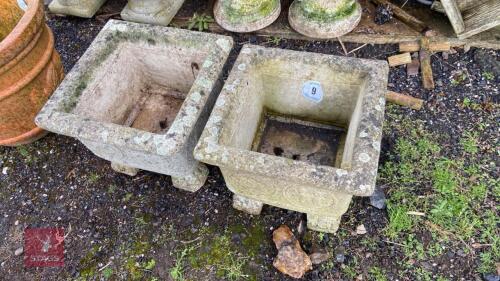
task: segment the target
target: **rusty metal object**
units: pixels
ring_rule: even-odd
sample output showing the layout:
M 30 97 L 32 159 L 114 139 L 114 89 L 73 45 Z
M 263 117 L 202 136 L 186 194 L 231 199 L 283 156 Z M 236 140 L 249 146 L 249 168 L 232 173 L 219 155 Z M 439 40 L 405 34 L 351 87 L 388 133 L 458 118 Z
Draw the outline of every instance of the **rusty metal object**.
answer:
M 54 48 L 54 36 L 44 21 L 43 0 L 27 0 L 27 9 L 14 27 L 0 43 L 0 145 L 13 146 L 32 142 L 43 136 L 45 132 L 34 124 L 34 118 L 38 112 L 63 78 L 64 74 L 59 55 Z M 12 19 L 16 14 L 17 1 L 12 0 L 0 1 L 0 18 Z M 5 26 L 3 20 L 0 24 L 2 31 Z

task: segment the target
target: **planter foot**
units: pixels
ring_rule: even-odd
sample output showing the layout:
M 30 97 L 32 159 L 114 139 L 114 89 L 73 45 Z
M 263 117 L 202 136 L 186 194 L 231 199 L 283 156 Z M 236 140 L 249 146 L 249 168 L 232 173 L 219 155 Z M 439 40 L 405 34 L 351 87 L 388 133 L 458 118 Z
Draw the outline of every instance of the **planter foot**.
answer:
M 341 216 L 321 216 L 309 214 L 307 216 L 307 227 L 312 230 L 330 233 L 336 233 L 339 227 L 341 219 Z
M 204 184 L 208 176 L 208 169 L 204 164 L 199 164 L 195 170 L 193 174 L 185 177 L 172 177 L 172 183 L 174 187 L 191 192 L 195 192 L 201 188 Z
M 121 13 L 122 19 L 133 22 L 144 23 L 166 26 L 169 24 L 182 5 L 185 0 L 177 0 L 159 1 L 149 2 L 141 0 L 130 0 L 126 6 Z
M 262 208 L 264 204 L 261 202 L 242 196 L 235 194 L 233 196 L 233 208 L 254 215 L 259 215 L 261 212 Z
M 111 162 L 111 167 L 114 171 L 125 174 L 130 176 L 134 176 L 138 174 L 139 169 L 124 165 L 116 163 L 117 162 Z

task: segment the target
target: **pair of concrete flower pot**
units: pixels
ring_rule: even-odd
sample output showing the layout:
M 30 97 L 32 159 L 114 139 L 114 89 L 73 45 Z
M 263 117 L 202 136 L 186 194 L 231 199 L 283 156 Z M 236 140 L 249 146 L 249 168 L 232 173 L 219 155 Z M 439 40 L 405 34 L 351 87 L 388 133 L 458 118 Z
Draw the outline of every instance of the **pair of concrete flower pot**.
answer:
M 355 0 L 294 0 L 289 9 L 288 17 L 291 27 L 300 33 L 310 37 L 319 38 L 335 38 L 345 34 L 353 30 L 360 21 L 362 12 L 360 4 Z M 221 26 L 227 30 L 238 32 L 249 32 L 261 29 L 271 24 L 279 17 L 281 10 L 280 0 L 218 0 L 215 5 L 214 9 L 215 19 Z
M 131 173 L 141 169 L 171 175 L 175 187 L 195 192 L 203 185 L 207 176 L 207 168 L 202 162 L 219 166 L 230 190 L 234 192 L 234 207 L 255 214 L 260 213 L 263 203 L 307 213 L 309 228 L 335 233 L 341 216 L 348 208 L 352 195 L 369 196 L 374 188 L 381 140 L 388 66 L 383 62 L 266 48 L 249 45 L 244 46 L 223 88 L 221 75 L 233 43 L 231 37 L 110 20 L 37 117 L 36 123 L 48 130 L 78 138 L 97 155 L 112 162 L 115 169 Z
M 121 17 L 125 20 L 134 22 L 155 24 L 167 26 L 185 1 L 183 0 L 129 0 L 125 8 L 121 13 Z M 53 0 L 49 6 L 51 12 L 59 14 L 64 14 L 88 18 L 92 17 L 103 4 L 107 0 Z

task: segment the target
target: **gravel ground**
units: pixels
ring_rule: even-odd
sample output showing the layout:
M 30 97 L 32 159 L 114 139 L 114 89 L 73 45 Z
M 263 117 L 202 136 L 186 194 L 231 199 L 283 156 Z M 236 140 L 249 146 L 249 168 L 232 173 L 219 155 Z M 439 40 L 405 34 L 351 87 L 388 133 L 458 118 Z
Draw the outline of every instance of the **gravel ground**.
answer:
M 390 204 L 403 186 L 419 196 L 440 196 L 432 190 L 436 185 L 423 180 L 405 184 L 401 175 L 389 175 L 387 167 L 392 163 L 398 165 L 404 163 L 402 140 L 411 143 L 425 137 L 440 147 L 439 158 L 451 159 L 467 167 L 476 165 L 481 172 L 479 177 L 470 176 L 461 187 L 465 189 L 475 181 L 485 180 L 486 194 L 474 206 L 479 220 L 488 212 L 493 213 L 493 231 L 487 234 L 479 229 L 466 237 L 443 224 L 432 230 L 429 224 L 416 225 L 398 233 L 390 232 L 397 225 L 393 216 L 396 204 L 388 210 L 372 207 L 368 198 L 355 198 L 336 235 L 300 230 L 306 216 L 299 213 L 266 206 L 260 216 L 251 216 L 232 209 L 231 194 L 226 188 L 219 170 L 211 166 L 208 182 L 195 195 L 172 187 L 170 177 L 143 171 L 133 178 L 114 172 L 107 162 L 95 156 L 79 142 L 71 138 L 52 134 L 31 145 L 14 148 L 0 147 L 0 280 L 291 280 L 275 270 L 271 265 L 276 252 L 272 240 L 272 230 L 283 224 L 289 225 L 299 238 L 308 253 L 320 248 L 330 251 L 332 257 L 306 274 L 305 280 L 498 280 L 498 238 L 499 162 L 499 68 L 500 52 L 480 49 L 456 49 L 453 53 L 432 55 L 436 86 L 432 92 L 422 89 L 420 76 L 408 77 L 404 66 L 391 68 L 388 89 L 425 99 L 424 107 L 420 112 L 388 104 L 380 166 L 381 179 L 376 184 L 387 196 Z M 24 268 L 22 255 L 14 255 L 23 244 L 23 230 L 27 227 L 64 227 L 67 235 L 65 242 L 65 266 L 58 268 Z M 107 20 L 52 16 L 47 20 L 56 37 L 56 49 L 60 52 L 66 72 L 70 69 L 87 48 Z M 310 42 L 261 38 L 248 35 L 234 35 L 238 50 L 246 43 L 344 56 L 343 48 L 335 42 Z M 350 55 L 361 58 L 382 59 L 397 53 L 397 45 L 375 45 L 362 48 Z M 125 1 L 109 1 L 98 14 L 111 14 L 121 9 Z M 367 234 L 357 234 L 356 228 L 364 224 Z M 352 50 L 360 45 L 346 43 L 346 48 Z M 410 196 L 400 200 L 402 204 L 415 199 Z M 414 169 L 424 171 L 430 167 L 422 166 Z M 413 177 L 420 176 L 419 171 L 414 171 Z M 418 222 L 434 222 L 430 219 Z M 235 60 L 236 52 L 230 57 Z

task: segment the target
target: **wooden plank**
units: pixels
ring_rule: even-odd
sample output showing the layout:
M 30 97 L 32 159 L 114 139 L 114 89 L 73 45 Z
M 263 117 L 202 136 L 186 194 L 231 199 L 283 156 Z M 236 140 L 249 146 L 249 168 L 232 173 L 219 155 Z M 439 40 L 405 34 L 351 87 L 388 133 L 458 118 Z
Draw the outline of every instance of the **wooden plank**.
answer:
M 410 53 L 407 52 L 402 54 L 391 56 L 387 58 L 389 65 L 390 66 L 392 67 L 402 65 L 411 63 L 412 61 Z
M 385 96 L 387 101 L 393 103 L 400 105 L 409 107 L 416 110 L 420 110 L 422 108 L 423 104 L 423 100 L 421 99 L 415 98 L 411 96 L 391 91 L 388 91 Z
M 428 37 L 424 37 L 421 41 L 421 48 L 419 54 L 421 73 L 422 77 L 423 87 L 426 89 L 434 89 L 435 85 L 434 84 L 432 68 L 431 63 L 431 53 L 429 50 L 429 41 L 430 41 Z
M 465 30 L 465 26 L 461 13 L 455 0 L 441 0 L 442 4 L 451 23 L 454 29 L 456 34 L 459 34 L 464 32 Z
M 393 4 L 387 0 L 371 0 L 374 2 L 380 5 L 386 5 L 390 6 L 393 12 L 395 17 L 414 29 L 419 32 L 422 32 L 429 28 L 428 27 L 425 23 L 408 13 L 406 11 L 399 7 Z
M 448 51 L 452 48 L 450 42 L 444 42 L 440 41 L 434 42 L 434 41 L 429 43 L 429 47 L 430 51 L 437 52 L 443 52 Z M 410 42 L 403 42 L 399 44 L 399 51 L 402 52 L 416 52 L 420 50 L 420 43 L 416 41 L 412 41 Z
M 477 0 L 473 1 L 467 0 L 456 0 L 456 2 L 460 11 L 463 12 L 474 7 L 476 5 L 485 2 L 489 0 Z M 431 9 L 443 13 L 445 13 L 445 9 L 440 1 L 434 1 L 431 6 Z

